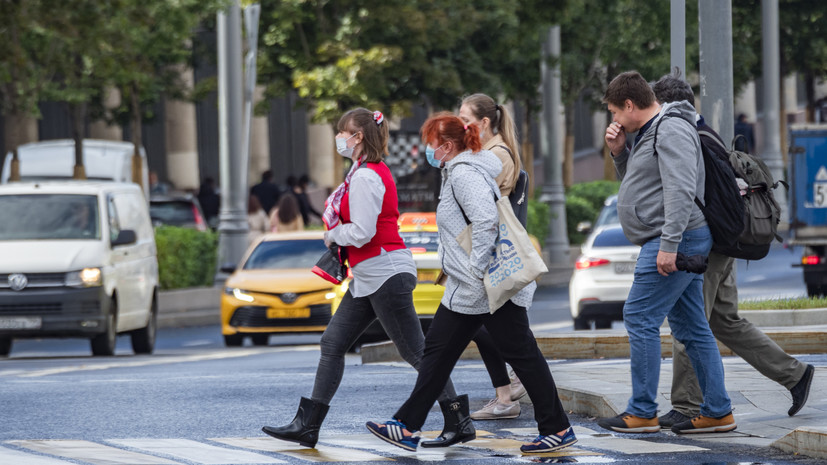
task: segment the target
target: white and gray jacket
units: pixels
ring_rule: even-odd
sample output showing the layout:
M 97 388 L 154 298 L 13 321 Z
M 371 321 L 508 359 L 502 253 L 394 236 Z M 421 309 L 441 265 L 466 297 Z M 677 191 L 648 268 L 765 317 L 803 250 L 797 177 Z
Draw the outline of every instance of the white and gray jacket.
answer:
M 475 153 L 468 151 L 461 153 L 445 164 L 439 202 L 436 214 L 440 242 L 438 254 L 444 271 L 447 276 L 446 289 L 441 303 L 452 311 L 465 314 L 488 314 L 488 301 L 483 282 L 483 277 L 493 252 L 498 234 L 499 216 L 496 205 L 499 192 L 495 179 L 502 169 L 502 162 L 491 151 L 483 150 Z M 510 300 L 515 304 L 527 308 L 531 304 L 536 285 L 533 281 Z M 467 227 L 463 212 L 471 223 L 472 231 L 472 244 L 470 256 L 460 245 L 455 238 Z

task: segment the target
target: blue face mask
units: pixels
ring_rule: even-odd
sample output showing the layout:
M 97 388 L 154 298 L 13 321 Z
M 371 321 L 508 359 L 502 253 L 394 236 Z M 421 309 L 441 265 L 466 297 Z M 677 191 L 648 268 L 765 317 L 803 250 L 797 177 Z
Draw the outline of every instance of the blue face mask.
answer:
M 442 160 L 435 159 L 435 151 L 443 146 L 441 146 L 436 149 L 432 149 L 430 146 L 426 146 L 426 159 L 430 165 L 436 168 L 441 168 Z

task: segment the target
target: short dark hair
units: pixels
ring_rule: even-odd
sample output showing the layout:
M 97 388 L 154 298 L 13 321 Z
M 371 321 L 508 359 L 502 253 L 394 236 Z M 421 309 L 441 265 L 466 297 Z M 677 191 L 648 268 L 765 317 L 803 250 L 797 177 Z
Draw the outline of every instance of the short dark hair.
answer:
M 663 76 L 651 86 L 657 99 L 661 103 L 667 103 L 683 101 L 685 100 L 694 106 L 694 99 L 695 97 L 690 84 L 680 78 L 680 70 L 676 67 L 674 72 Z
M 603 98 L 603 103 L 611 104 L 617 107 L 623 107 L 627 99 L 632 101 L 638 108 L 647 108 L 655 103 L 655 96 L 649 83 L 636 71 L 627 71 L 616 76 L 609 84 Z

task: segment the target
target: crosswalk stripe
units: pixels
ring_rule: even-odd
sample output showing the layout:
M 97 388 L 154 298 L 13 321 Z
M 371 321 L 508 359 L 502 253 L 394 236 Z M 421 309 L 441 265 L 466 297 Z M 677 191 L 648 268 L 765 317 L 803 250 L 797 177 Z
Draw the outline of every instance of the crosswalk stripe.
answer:
M 394 457 L 407 457 L 414 458 L 420 461 L 436 462 L 456 460 L 478 460 L 498 458 L 503 457 L 493 457 L 484 451 L 458 446 L 443 448 L 418 448 L 416 452 L 407 451 L 382 441 L 371 434 L 328 435 L 321 439 L 326 443 L 348 448 L 367 449 Z M 427 440 L 435 437 L 440 433 L 437 431 L 423 433 L 423 440 Z M 470 441 L 467 445 L 473 445 Z
M 221 465 L 230 464 L 234 465 L 249 464 L 275 464 L 288 462 L 253 452 L 235 450 L 202 443 L 197 441 L 185 439 L 160 439 L 148 438 L 146 439 L 126 439 L 108 440 L 108 442 L 130 448 L 139 449 L 157 454 L 163 454 L 205 465 Z
M 6 442 L 20 447 L 52 455 L 86 462 L 97 465 L 180 465 L 180 463 L 161 458 L 135 452 L 123 450 L 118 448 L 83 440 L 15 440 Z
M 333 447 L 317 444 L 315 449 L 308 448 L 295 444 L 270 438 L 209 438 L 212 441 L 236 447 L 277 453 L 312 462 L 354 462 L 387 461 L 391 459 L 364 451 L 349 448 Z M 389 445 L 399 452 L 405 451 Z
M 62 460 L 46 457 L 36 455 L 0 446 L 0 463 L 5 464 L 45 465 L 72 465 L 71 463 Z

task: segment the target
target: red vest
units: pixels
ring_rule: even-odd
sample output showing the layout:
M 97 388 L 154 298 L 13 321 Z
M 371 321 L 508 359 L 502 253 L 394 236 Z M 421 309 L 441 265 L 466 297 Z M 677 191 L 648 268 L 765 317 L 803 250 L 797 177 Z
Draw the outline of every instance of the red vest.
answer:
M 380 255 L 382 249 L 388 252 L 406 247 L 398 232 L 398 202 L 396 186 L 389 169 L 382 161 L 377 163 L 366 163 L 358 169 L 370 168 L 379 175 L 385 187 L 385 191 L 382 203 L 382 207 L 378 217 L 375 234 L 368 243 L 361 247 L 347 246 L 348 263 L 352 267 L 364 260 Z M 343 223 L 350 223 L 349 191 L 342 197 L 340 217 Z

